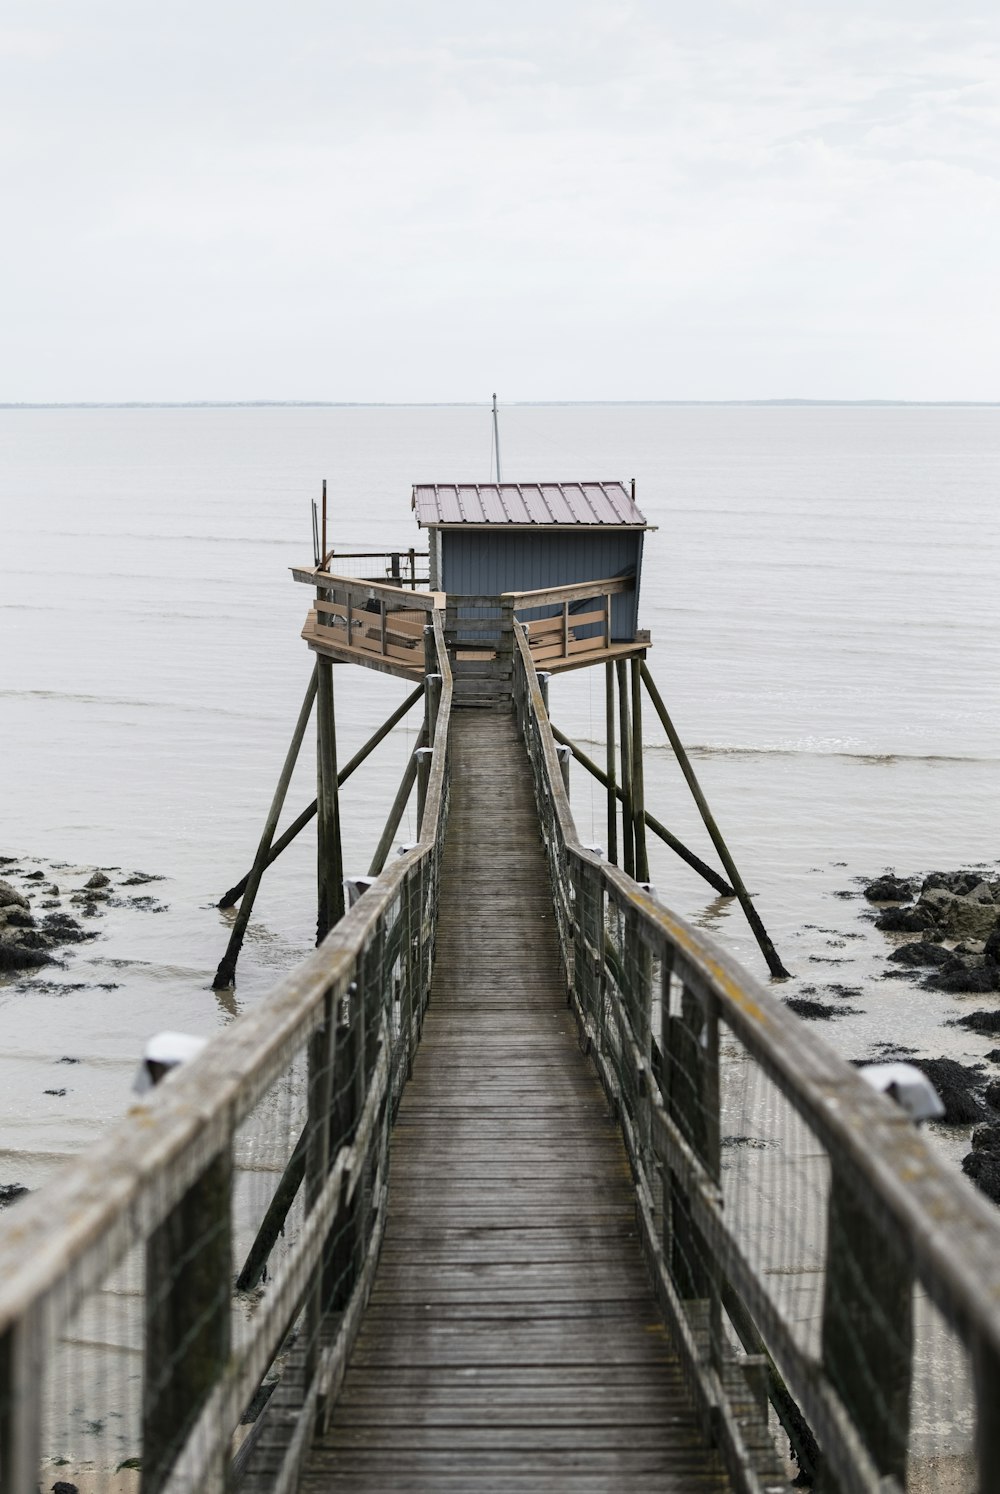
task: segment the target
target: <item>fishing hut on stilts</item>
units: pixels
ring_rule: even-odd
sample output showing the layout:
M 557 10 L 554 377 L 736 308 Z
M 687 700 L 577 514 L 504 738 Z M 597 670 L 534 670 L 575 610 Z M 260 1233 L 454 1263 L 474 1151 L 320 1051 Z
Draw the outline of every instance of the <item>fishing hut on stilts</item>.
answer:
M 314 510 L 314 565 L 292 568 L 293 578 L 316 592 L 301 636 L 315 655 L 315 664 L 251 870 L 219 900 L 220 909 L 241 905 L 213 985 L 219 990 L 233 984 L 238 957 L 263 873 L 311 820 L 317 818 L 317 943 L 321 942 L 351 903 L 383 869 L 415 787 L 421 823 L 442 679 L 437 660 L 433 618 L 439 616 L 450 663 L 454 709 L 512 713 L 515 630 L 522 630 L 548 711 L 548 680 L 570 670 L 604 667 L 606 759 L 601 767 L 551 721 L 568 793 L 570 759 L 574 759 L 604 787 L 607 798 L 607 847 L 600 851 L 642 885 L 649 883 L 648 835 L 659 838 L 721 896 L 738 898 L 773 977 L 787 975 L 727 847 L 646 661 L 653 640 L 638 624 L 644 538 L 650 527 L 636 504 L 635 480 L 416 484 L 412 491 L 411 509 L 428 538 L 428 551 L 339 552 L 327 548 L 327 488 L 324 480 L 321 511 Z M 425 718 L 366 876 L 345 877 L 339 815 L 339 788 L 422 699 Z M 689 787 L 723 869 L 717 871 L 646 808 L 643 771 L 644 701 L 653 708 Z M 338 767 L 333 664 L 355 664 L 397 677 L 414 688 L 342 770 Z M 276 840 L 278 820 L 314 705 L 316 705 L 317 797 Z M 361 564 L 366 575 L 345 574 Z

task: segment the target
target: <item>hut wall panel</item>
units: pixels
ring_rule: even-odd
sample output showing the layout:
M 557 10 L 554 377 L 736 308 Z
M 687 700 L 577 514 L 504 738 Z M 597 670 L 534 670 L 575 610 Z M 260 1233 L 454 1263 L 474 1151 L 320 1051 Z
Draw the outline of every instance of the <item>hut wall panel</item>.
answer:
M 506 591 L 525 591 L 611 577 L 640 566 L 642 532 L 616 530 L 577 532 L 511 531 L 500 529 L 439 530 L 442 548 L 442 587 L 457 595 L 498 595 Z M 614 596 L 612 603 L 612 641 L 629 641 L 636 635 L 638 595 L 635 591 Z M 549 616 L 559 609 L 543 608 L 525 616 Z M 588 603 L 581 603 L 578 610 L 592 610 Z M 599 626 L 585 631 L 599 633 Z

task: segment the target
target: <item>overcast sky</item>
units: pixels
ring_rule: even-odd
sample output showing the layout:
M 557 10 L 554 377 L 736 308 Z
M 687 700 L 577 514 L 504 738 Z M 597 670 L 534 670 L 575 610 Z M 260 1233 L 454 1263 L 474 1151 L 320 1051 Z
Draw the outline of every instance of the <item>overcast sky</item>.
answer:
M 2 178 L 0 401 L 246 399 L 405 400 L 554 399 L 815 398 L 1000 399 L 1000 9 L 995 0 L 729 0 L 510 0 L 494 5 L 455 0 L 6 0 L 0 11 L 0 170 Z

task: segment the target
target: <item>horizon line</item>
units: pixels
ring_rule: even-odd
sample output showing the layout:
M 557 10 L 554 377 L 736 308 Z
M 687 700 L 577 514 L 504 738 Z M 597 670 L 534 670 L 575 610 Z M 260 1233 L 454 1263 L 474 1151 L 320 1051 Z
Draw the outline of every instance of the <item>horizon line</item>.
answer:
M 0 410 L 61 409 L 202 409 L 291 408 L 352 409 L 369 408 L 488 408 L 489 401 L 451 400 L 340 401 L 312 399 L 290 400 L 267 399 L 235 400 L 0 401 Z M 608 399 L 562 400 L 550 399 L 501 401 L 501 407 L 595 407 L 599 406 L 714 407 L 792 407 L 895 408 L 1000 408 L 1000 400 L 955 399 L 945 400 L 783 398 L 747 399 Z

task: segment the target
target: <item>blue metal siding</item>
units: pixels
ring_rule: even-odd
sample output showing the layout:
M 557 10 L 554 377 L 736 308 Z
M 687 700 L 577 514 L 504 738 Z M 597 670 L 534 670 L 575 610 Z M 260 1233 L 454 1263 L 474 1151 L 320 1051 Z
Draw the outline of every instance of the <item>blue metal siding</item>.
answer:
M 497 595 L 509 591 L 527 591 L 613 577 L 635 570 L 638 577 L 642 545 L 641 531 L 597 530 L 584 533 L 565 532 L 440 529 L 442 548 L 442 588 L 456 595 Z M 637 627 L 638 590 L 612 597 L 612 636 L 614 641 L 632 641 Z M 536 609 L 533 616 L 552 616 L 553 608 Z M 599 627 L 586 630 L 598 634 Z

